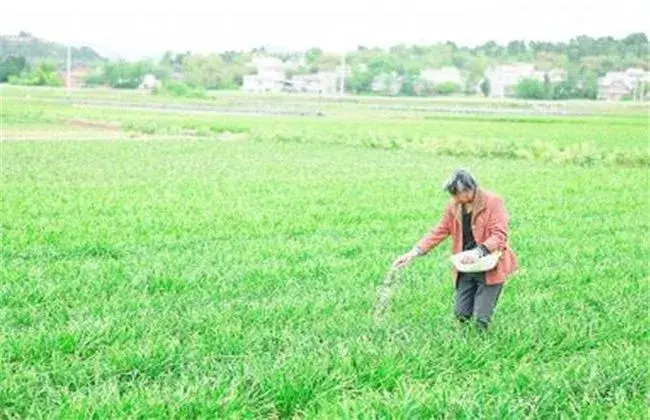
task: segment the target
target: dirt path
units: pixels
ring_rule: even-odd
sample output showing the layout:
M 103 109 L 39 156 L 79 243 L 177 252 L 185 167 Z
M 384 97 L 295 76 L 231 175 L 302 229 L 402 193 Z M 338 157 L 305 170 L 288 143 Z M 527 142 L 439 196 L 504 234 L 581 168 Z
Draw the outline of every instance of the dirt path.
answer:
M 66 104 L 81 107 L 113 108 L 127 110 L 154 111 L 191 114 L 251 115 L 266 115 L 314 117 L 325 116 L 326 112 L 316 108 L 324 104 L 311 102 L 286 104 L 282 106 L 251 104 L 252 106 L 231 107 L 196 103 L 178 103 L 130 102 L 118 100 L 91 99 L 85 98 L 73 99 L 61 98 L 20 98 L 24 100 Z M 553 106 L 537 105 L 530 108 L 500 107 L 471 107 L 464 105 L 433 106 L 357 104 L 358 108 L 353 111 L 394 111 L 439 114 L 510 116 L 578 116 L 599 115 L 598 111 L 574 111 Z M 335 113 L 340 111 L 331 111 Z

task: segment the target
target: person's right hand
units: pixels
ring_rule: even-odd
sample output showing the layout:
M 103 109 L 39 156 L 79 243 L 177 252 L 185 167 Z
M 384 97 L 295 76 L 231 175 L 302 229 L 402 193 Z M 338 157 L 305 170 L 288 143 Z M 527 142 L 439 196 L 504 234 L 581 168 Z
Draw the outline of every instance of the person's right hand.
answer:
M 412 250 L 401 256 L 397 259 L 395 260 L 393 264 L 393 268 L 400 269 L 404 267 L 410 263 L 418 254 L 413 250 Z

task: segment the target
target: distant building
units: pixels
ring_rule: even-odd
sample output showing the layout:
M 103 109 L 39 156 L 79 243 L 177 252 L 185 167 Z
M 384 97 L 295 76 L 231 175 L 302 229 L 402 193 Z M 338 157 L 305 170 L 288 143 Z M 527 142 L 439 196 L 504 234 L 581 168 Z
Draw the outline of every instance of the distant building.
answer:
M 425 95 L 432 94 L 435 90 L 436 85 L 448 84 L 450 83 L 459 87 L 460 91 L 464 85 L 463 77 L 460 71 L 455 67 L 449 66 L 435 69 L 426 69 L 421 72 L 413 88 L 417 95 Z
M 146 74 L 138 88 L 141 89 L 150 90 L 159 87 L 161 83 L 153 74 Z
M 337 65 L 335 69 L 336 74 L 340 77 L 344 77 L 346 79 L 352 76 L 353 72 L 353 68 L 351 66 L 346 64 L 347 65 Z M 356 68 L 360 71 L 365 71 L 367 70 L 367 66 L 363 65 L 362 67 L 361 65 Z
M 245 75 L 243 77 L 242 90 L 248 92 L 254 92 L 258 93 L 267 92 L 280 92 L 284 89 L 286 82 L 282 80 L 271 78 L 267 78 L 261 77 L 257 75 Z
M 420 80 L 428 84 L 436 85 L 437 84 L 447 83 L 449 82 L 461 86 L 463 85 L 463 79 L 460 71 L 455 67 L 449 66 L 436 69 L 427 69 L 423 70 L 420 74 Z
M 336 93 L 339 89 L 340 75 L 336 72 L 319 72 L 319 73 L 300 75 L 296 75 L 290 80 L 291 86 L 293 91 L 300 92 L 322 94 L 331 94 Z
M 257 73 L 253 75 L 245 75 L 243 78 L 242 90 L 249 92 L 279 92 L 285 89 L 287 85 L 285 67 L 282 61 L 273 57 L 258 57 L 253 60 L 253 64 Z
M 650 72 L 637 68 L 630 68 L 624 71 L 609 72 L 598 80 L 598 100 L 618 101 L 628 96 L 632 99 L 641 100 L 648 100 L 648 93 L 645 89 L 646 84 L 650 84 Z
M 257 75 L 264 78 L 268 78 L 285 79 L 285 65 L 283 61 L 277 58 L 273 57 L 259 57 L 253 59 L 253 63 L 257 70 Z
M 536 70 L 533 64 L 525 63 L 516 63 L 518 64 L 503 65 L 487 69 L 484 74 L 485 78 L 489 80 L 490 84 L 490 97 L 506 97 L 514 95 L 514 88 L 522 79 L 529 78 L 535 79 L 540 81 L 544 81 L 545 72 Z
M 98 69 L 83 65 L 79 65 L 72 68 L 70 74 L 70 88 L 77 88 L 85 86 L 87 78 L 96 73 L 100 70 Z M 66 86 L 67 86 L 67 71 L 62 71 L 58 73 Z
M 387 95 L 397 95 L 400 91 L 402 87 L 403 83 L 403 78 L 395 73 L 384 73 L 375 77 L 372 82 L 371 86 L 371 90 L 376 93 Z
M 547 76 L 550 83 L 554 84 L 563 82 L 567 78 L 567 74 L 566 70 L 555 68 L 547 72 L 546 75 Z
M 297 69 L 301 67 L 306 67 L 307 65 L 307 61 L 304 55 L 300 55 L 302 56 L 293 56 L 288 59 L 289 60 L 284 63 L 284 68 L 287 70 L 293 70 Z
M 626 95 L 630 94 L 633 88 L 632 81 L 624 72 L 608 72 L 605 76 L 600 78 L 598 82 L 598 99 L 601 100 L 617 101 L 622 99 Z
M 514 96 L 514 90 L 516 85 L 524 79 L 533 79 L 542 82 L 547 81 L 554 84 L 562 82 L 566 79 L 567 75 L 565 70 L 556 68 L 548 71 L 537 70 L 533 64 L 529 63 L 515 63 L 517 64 L 503 65 L 489 68 L 485 71 L 484 76 L 490 83 L 490 97 L 505 97 Z

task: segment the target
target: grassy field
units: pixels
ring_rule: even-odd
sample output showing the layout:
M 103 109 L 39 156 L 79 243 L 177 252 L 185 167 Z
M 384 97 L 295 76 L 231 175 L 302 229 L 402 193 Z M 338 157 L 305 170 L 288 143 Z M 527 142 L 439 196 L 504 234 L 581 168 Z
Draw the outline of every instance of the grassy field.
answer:
M 561 111 L 579 113 L 618 115 L 646 114 L 648 110 L 647 103 L 574 100 L 564 101 L 534 101 L 505 98 L 490 98 L 462 96 L 440 97 L 393 97 L 346 95 L 318 95 L 287 93 L 271 93 L 252 95 L 238 91 L 207 91 L 205 98 L 182 98 L 151 94 L 146 91 L 141 91 L 99 88 L 73 89 L 69 95 L 64 89 L 43 87 L 39 88 L 5 85 L 0 85 L 0 97 L 28 100 L 39 102 L 50 100 L 113 100 L 128 103 L 147 103 L 158 104 L 165 103 L 210 105 L 235 109 L 255 109 L 280 108 L 286 110 L 321 111 L 331 114 L 349 115 L 351 113 L 370 110 L 373 114 L 381 110 L 389 109 L 394 110 L 405 109 L 409 111 L 433 109 L 472 109 L 520 111 L 524 113 L 535 112 Z
M 199 115 L 92 108 L 5 98 L 0 115 L 3 121 L 1 151 L 2 259 L 0 289 L 0 418 L 293 418 L 645 418 L 648 401 L 648 322 L 649 274 L 648 123 L 643 117 L 519 118 L 481 118 L 399 114 L 306 118 Z M 377 289 L 393 259 L 411 247 L 439 218 L 447 197 L 439 189 L 440 182 L 459 165 L 472 169 L 484 186 L 504 196 L 511 216 L 511 243 L 523 267 L 505 288 L 490 336 L 482 337 L 453 324 L 448 242 L 404 271 L 384 321 L 376 326 L 371 316 Z M 118 123 L 124 138 L 113 138 L 105 127 L 76 129 L 73 120 Z M 86 130 L 95 131 L 95 141 L 84 141 Z M 515 146 L 521 153 L 495 153 Z M 43 135 L 58 133 L 54 142 Z

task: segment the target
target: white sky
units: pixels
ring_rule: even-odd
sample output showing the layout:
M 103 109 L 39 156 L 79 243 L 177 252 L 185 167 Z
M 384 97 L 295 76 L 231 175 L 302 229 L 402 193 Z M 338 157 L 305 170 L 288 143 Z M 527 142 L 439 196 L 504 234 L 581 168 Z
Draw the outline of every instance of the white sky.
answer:
M 384 46 L 400 43 L 429 43 L 451 40 L 461 45 L 476 45 L 491 39 L 504 43 L 512 39 L 566 41 L 580 34 L 621 37 L 639 31 L 650 33 L 650 0 L 606 1 L 607 7 L 595 6 L 595 1 L 571 0 L 458 0 L 446 1 L 424 0 L 257 0 L 207 0 L 202 7 L 198 0 L 187 0 L 171 2 L 144 0 L 116 0 L 98 3 L 86 0 L 33 0 L 24 2 L 5 1 L 0 10 L 0 34 L 17 34 L 21 29 L 48 40 L 91 46 L 108 55 L 134 58 L 144 55 L 155 56 L 168 49 L 175 51 L 216 52 L 228 49 L 248 49 L 264 44 L 290 49 L 304 49 L 315 45 L 329 51 L 355 49 L 357 45 Z

